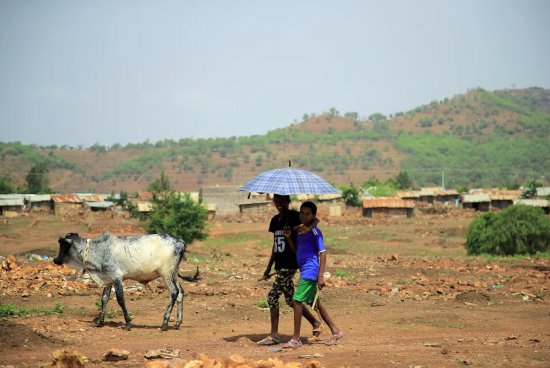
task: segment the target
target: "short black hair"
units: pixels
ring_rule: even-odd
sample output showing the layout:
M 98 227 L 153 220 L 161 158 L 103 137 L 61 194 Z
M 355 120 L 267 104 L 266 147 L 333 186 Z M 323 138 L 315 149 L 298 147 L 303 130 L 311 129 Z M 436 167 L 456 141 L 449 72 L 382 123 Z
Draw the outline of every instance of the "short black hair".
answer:
M 291 199 L 289 195 L 284 195 L 274 194 L 273 200 L 274 199 L 278 198 L 282 199 L 286 199 L 290 204 L 291 200 Z
M 317 207 L 314 203 L 310 201 L 307 201 L 302 203 L 301 208 L 309 208 L 314 216 L 316 215 L 317 211 Z

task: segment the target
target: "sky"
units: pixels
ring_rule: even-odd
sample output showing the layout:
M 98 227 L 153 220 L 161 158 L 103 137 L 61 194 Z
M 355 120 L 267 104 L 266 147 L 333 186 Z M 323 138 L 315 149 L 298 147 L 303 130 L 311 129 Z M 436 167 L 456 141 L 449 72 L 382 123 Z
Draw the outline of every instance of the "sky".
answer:
M 490 91 L 511 88 L 550 87 L 550 1 L 544 0 L 338 0 L 292 0 L 265 1 L 249 0 L 159 1 L 127 0 L 0 0 L 0 141 L 44 145 L 90 146 L 96 143 L 107 146 L 169 139 L 222 137 L 260 135 L 302 120 L 303 114 L 320 114 L 334 107 L 341 113 L 356 112 L 363 118 L 378 112 L 387 115 L 405 111 L 479 87 Z

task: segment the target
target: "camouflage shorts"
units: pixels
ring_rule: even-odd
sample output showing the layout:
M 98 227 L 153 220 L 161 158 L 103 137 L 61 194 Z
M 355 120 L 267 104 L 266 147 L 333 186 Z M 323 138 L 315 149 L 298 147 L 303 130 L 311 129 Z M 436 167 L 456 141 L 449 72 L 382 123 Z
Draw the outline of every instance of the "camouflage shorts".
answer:
M 297 271 L 296 269 L 280 269 L 278 271 L 271 289 L 267 297 L 267 302 L 270 309 L 279 309 L 279 298 L 281 294 L 284 294 L 285 300 L 288 305 L 292 307 L 293 303 L 294 285 L 293 278 Z

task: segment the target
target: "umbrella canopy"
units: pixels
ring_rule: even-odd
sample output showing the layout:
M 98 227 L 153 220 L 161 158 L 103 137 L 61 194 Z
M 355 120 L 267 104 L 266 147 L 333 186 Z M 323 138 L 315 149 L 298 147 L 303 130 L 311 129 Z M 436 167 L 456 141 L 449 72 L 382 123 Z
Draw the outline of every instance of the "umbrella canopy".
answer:
M 257 175 L 239 189 L 243 191 L 262 193 L 272 193 L 281 195 L 300 194 L 335 194 L 340 192 L 324 179 L 311 172 L 292 168 L 277 169 L 264 172 Z

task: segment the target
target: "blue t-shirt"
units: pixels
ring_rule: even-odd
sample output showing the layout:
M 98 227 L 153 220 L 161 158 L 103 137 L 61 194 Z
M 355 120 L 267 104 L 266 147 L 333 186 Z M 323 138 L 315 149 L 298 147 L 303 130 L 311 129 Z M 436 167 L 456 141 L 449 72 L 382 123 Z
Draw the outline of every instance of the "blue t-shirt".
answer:
M 307 280 L 317 281 L 320 266 L 319 261 L 319 253 L 325 252 L 325 248 L 323 238 L 321 231 L 318 227 L 314 227 L 312 230 L 304 234 L 298 234 L 297 239 L 297 259 L 301 274 L 299 278 Z

